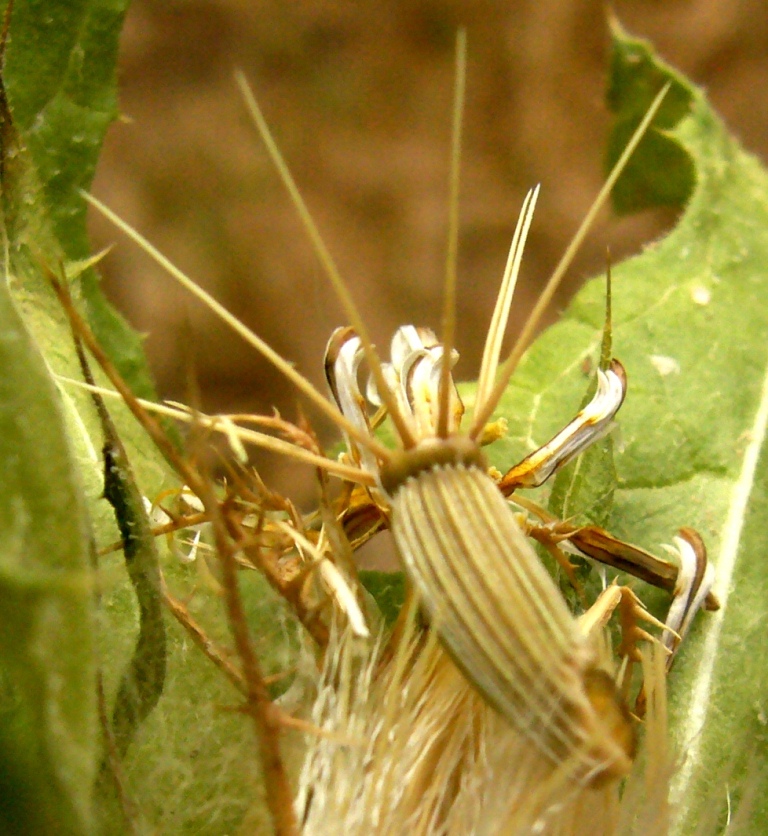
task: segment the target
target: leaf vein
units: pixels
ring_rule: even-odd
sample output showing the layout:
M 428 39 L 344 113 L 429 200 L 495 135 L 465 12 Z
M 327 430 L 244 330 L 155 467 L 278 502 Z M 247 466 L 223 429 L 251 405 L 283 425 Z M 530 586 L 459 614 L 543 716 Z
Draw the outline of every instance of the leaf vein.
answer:
M 718 650 L 738 555 L 741 536 L 743 530 L 758 463 L 768 428 L 768 367 L 764 373 L 759 404 L 750 433 L 750 440 L 745 450 L 739 475 L 732 491 L 719 554 L 716 565 L 717 573 L 716 587 L 721 606 L 720 610 L 711 615 L 706 628 L 701 664 L 691 690 L 686 725 L 680 738 L 687 751 L 687 756 L 678 774 L 672 789 L 674 802 L 680 805 L 681 814 L 677 822 L 681 822 L 685 819 L 684 807 L 686 800 L 690 798 L 689 788 L 699 756 L 703 729 L 707 718 Z

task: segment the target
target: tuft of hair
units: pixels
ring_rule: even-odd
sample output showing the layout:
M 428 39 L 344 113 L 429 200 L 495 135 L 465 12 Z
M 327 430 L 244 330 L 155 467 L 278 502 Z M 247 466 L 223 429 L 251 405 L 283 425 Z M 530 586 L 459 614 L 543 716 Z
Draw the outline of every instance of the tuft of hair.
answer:
M 655 834 L 669 832 L 668 790 L 675 763 L 668 749 L 666 691 L 663 651 L 655 647 L 647 650 L 643 661 L 648 707 L 641 752 L 628 779 L 593 788 L 572 780 L 572 764 L 551 762 L 477 694 L 453 663 L 432 631 L 423 631 L 413 614 L 395 648 L 380 641 L 363 645 L 348 631 L 336 631 L 326 654 L 311 717 L 312 723 L 327 732 L 311 740 L 300 775 L 296 811 L 306 836 L 321 836 L 407 833 L 434 836 L 535 833 L 548 834 Z M 606 638 L 600 637 L 605 665 L 611 665 Z

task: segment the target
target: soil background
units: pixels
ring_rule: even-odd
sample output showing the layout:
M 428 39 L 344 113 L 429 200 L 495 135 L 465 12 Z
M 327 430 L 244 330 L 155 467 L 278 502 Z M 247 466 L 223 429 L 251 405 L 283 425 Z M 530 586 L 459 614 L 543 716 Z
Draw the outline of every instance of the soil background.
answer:
M 346 323 L 282 187 L 247 116 L 232 76 L 237 67 L 246 73 L 326 241 L 382 347 L 401 323 L 427 324 L 438 330 L 446 248 L 449 150 L 455 31 L 466 25 L 469 51 L 460 208 L 458 378 L 475 377 L 484 336 L 522 199 L 529 186 L 543 184 L 528 245 L 511 330 L 517 328 L 601 185 L 609 116 L 604 103 L 609 44 L 606 4 L 589 0 L 286 2 L 282 0 L 135 0 L 127 15 L 119 67 L 122 120 L 111 127 L 94 188 L 98 195 L 321 387 L 323 348 L 333 327 Z M 104 262 L 106 292 L 145 338 L 160 394 L 186 400 L 190 368 L 200 384 L 202 405 L 207 411 L 280 411 L 295 418 L 297 398 L 273 369 L 99 218 L 91 219 L 94 248 L 119 243 Z M 613 4 L 612 12 L 631 33 L 650 39 L 664 58 L 703 87 L 731 129 L 751 151 L 768 158 L 768 4 L 763 0 L 629 0 Z M 672 213 L 652 212 L 619 221 L 606 211 L 579 255 L 554 306 L 550 320 L 585 279 L 603 269 L 608 245 L 615 261 L 637 251 L 675 221 Z

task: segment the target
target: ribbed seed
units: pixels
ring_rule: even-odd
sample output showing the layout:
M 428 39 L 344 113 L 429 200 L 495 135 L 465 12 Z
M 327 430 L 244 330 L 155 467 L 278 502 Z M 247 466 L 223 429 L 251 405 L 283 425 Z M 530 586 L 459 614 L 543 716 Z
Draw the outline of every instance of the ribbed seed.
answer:
M 480 468 L 448 465 L 421 472 L 401 484 L 392 499 L 392 531 L 401 556 L 443 644 L 474 685 L 495 708 L 557 764 L 571 757 L 581 773 L 593 775 L 622 755 L 603 731 L 584 689 L 585 677 L 595 664 L 594 653 L 555 584 L 519 528 L 507 504 L 492 481 Z

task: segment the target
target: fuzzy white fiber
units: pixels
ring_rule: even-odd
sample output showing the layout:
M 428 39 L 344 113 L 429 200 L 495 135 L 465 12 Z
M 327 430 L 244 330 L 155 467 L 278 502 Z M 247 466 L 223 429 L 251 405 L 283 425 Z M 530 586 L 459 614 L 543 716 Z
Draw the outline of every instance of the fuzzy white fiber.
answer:
M 422 633 L 411 621 L 395 644 L 362 643 L 347 633 L 336 634 L 328 651 L 310 720 L 326 733 L 313 737 L 301 771 L 297 805 L 305 836 L 379 836 L 411 834 L 428 836 L 514 834 L 641 834 L 648 836 L 669 832 L 668 788 L 674 765 L 667 748 L 664 660 L 655 648 L 644 661 L 648 706 L 640 753 L 629 778 L 594 789 L 574 782 L 569 763 L 553 764 L 482 700 L 451 661 L 433 633 Z

